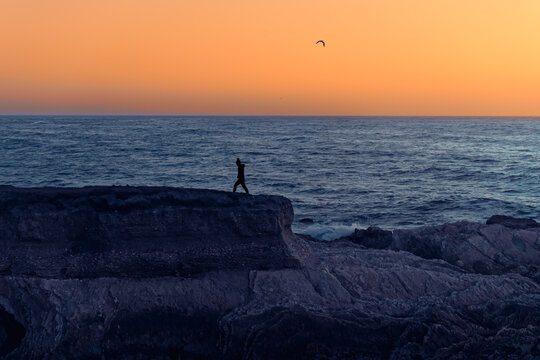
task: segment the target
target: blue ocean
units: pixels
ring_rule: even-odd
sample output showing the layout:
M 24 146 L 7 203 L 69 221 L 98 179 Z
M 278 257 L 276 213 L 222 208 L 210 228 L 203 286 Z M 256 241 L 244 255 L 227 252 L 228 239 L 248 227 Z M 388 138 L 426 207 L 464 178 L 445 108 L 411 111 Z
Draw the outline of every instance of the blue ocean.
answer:
M 22 187 L 109 185 L 150 185 L 203 188 L 231 191 L 236 178 L 236 157 L 245 162 L 246 184 L 252 194 L 281 194 L 292 201 L 295 211 L 294 230 L 327 240 L 348 234 L 354 229 L 375 225 L 386 229 L 407 228 L 461 220 L 484 221 L 493 214 L 540 219 L 540 118 L 364 117 L 172 116 L 0 116 L 0 183 Z

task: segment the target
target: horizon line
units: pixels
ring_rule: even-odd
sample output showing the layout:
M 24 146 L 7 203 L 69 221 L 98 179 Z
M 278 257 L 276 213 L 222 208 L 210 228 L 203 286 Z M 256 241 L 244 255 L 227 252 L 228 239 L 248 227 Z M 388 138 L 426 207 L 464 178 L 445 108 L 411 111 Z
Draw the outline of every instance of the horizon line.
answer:
M 357 114 L 353 115 L 337 114 L 260 114 L 226 113 L 66 113 L 58 113 L 50 112 L 38 113 L 10 112 L 4 113 L 0 112 L 0 116 L 96 116 L 120 116 L 124 117 L 131 116 L 155 116 L 159 117 L 192 116 L 202 116 L 225 117 L 229 116 L 246 117 L 327 117 L 379 117 L 383 118 L 398 117 L 409 117 L 432 118 L 436 117 L 443 118 L 523 118 L 540 118 L 540 115 L 417 115 L 404 114 L 402 115 L 376 114 Z

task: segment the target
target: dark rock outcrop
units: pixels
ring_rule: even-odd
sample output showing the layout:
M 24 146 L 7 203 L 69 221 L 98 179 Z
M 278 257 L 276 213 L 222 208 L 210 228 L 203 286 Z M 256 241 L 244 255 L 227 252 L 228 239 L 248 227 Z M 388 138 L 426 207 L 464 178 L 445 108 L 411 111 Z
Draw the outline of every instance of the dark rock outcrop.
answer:
M 0 243 L 2 247 L 0 283 L 0 356 L 9 359 L 426 359 L 485 358 L 540 359 L 540 285 L 532 267 L 539 265 L 539 229 L 519 230 L 497 225 L 484 225 L 466 222 L 394 232 L 390 240 L 388 232 L 374 228 L 357 233 L 358 244 L 353 241 L 322 242 L 294 235 L 290 230 L 292 211 L 289 200 L 280 197 L 256 196 L 201 190 L 156 188 L 13 189 L 4 187 L 0 191 Z
M 377 227 L 370 227 L 366 229 L 355 229 L 353 234 L 343 237 L 337 240 L 343 240 L 350 241 L 357 244 L 362 245 L 369 248 L 380 249 L 386 248 L 391 244 L 393 240 L 391 231 L 383 230 Z
M 25 330 L 23 326 L 18 322 L 14 319 L 13 315 L 5 311 L 0 308 L 0 357 L 6 356 L 20 345 L 23 338 L 25 334 Z
M 512 229 L 498 224 L 486 225 L 464 221 L 445 225 L 406 230 L 396 230 L 393 234 L 393 240 L 388 249 L 407 251 L 426 259 L 441 259 L 468 272 L 489 275 L 497 275 L 509 273 L 516 273 L 534 280 L 540 283 L 540 228 L 524 230 Z
M 273 196 L 252 197 L 215 191 L 187 189 L 120 187 L 107 188 L 93 187 L 78 189 L 20 189 L 1 187 L 0 195 L 0 246 L 10 251 L 0 254 L 0 273 L 55 278 L 92 278 L 108 276 L 129 277 L 182 276 L 215 270 L 234 269 L 262 269 L 298 267 L 299 261 L 292 256 L 284 238 L 292 236 L 290 227 L 294 214 L 290 202 L 285 198 Z
M 514 229 L 526 229 L 540 227 L 540 224 L 535 221 L 536 220 L 525 218 L 514 218 L 509 216 L 499 215 L 492 215 L 486 222 L 486 224 L 498 224 Z

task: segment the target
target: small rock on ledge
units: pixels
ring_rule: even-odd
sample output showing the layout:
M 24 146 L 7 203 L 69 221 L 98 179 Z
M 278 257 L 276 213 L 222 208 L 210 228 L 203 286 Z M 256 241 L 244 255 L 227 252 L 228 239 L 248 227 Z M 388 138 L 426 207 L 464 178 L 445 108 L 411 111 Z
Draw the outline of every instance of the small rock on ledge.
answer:
M 526 229 L 540 227 L 540 224 L 535 221 L 536 220 L 525 218 L 516 218 L 508 216 L 500 215 L 492 215 L 486 222 L 486 224 L 499 224 L 509 228 L 516 229 Z

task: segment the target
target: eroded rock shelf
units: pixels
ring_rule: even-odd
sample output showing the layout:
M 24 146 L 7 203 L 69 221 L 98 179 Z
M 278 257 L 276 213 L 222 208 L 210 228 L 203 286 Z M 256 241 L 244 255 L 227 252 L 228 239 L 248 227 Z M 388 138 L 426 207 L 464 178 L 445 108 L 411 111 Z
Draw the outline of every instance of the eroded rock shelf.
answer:
M 408 230 L 384 231 L 373 227 L 332 242 L 315 241 L 292 233 L 293 209 L 288 199 L 277 196 L 254 196 L 207 190 L 145 187 L 112 187 L 20 189 L 0 186 L 0 358 L 15 359 L 419 359 L 505 358 L 540 359 L 540 230 L 534 222 L 498 217 L 485 224 L 462 222 Z

